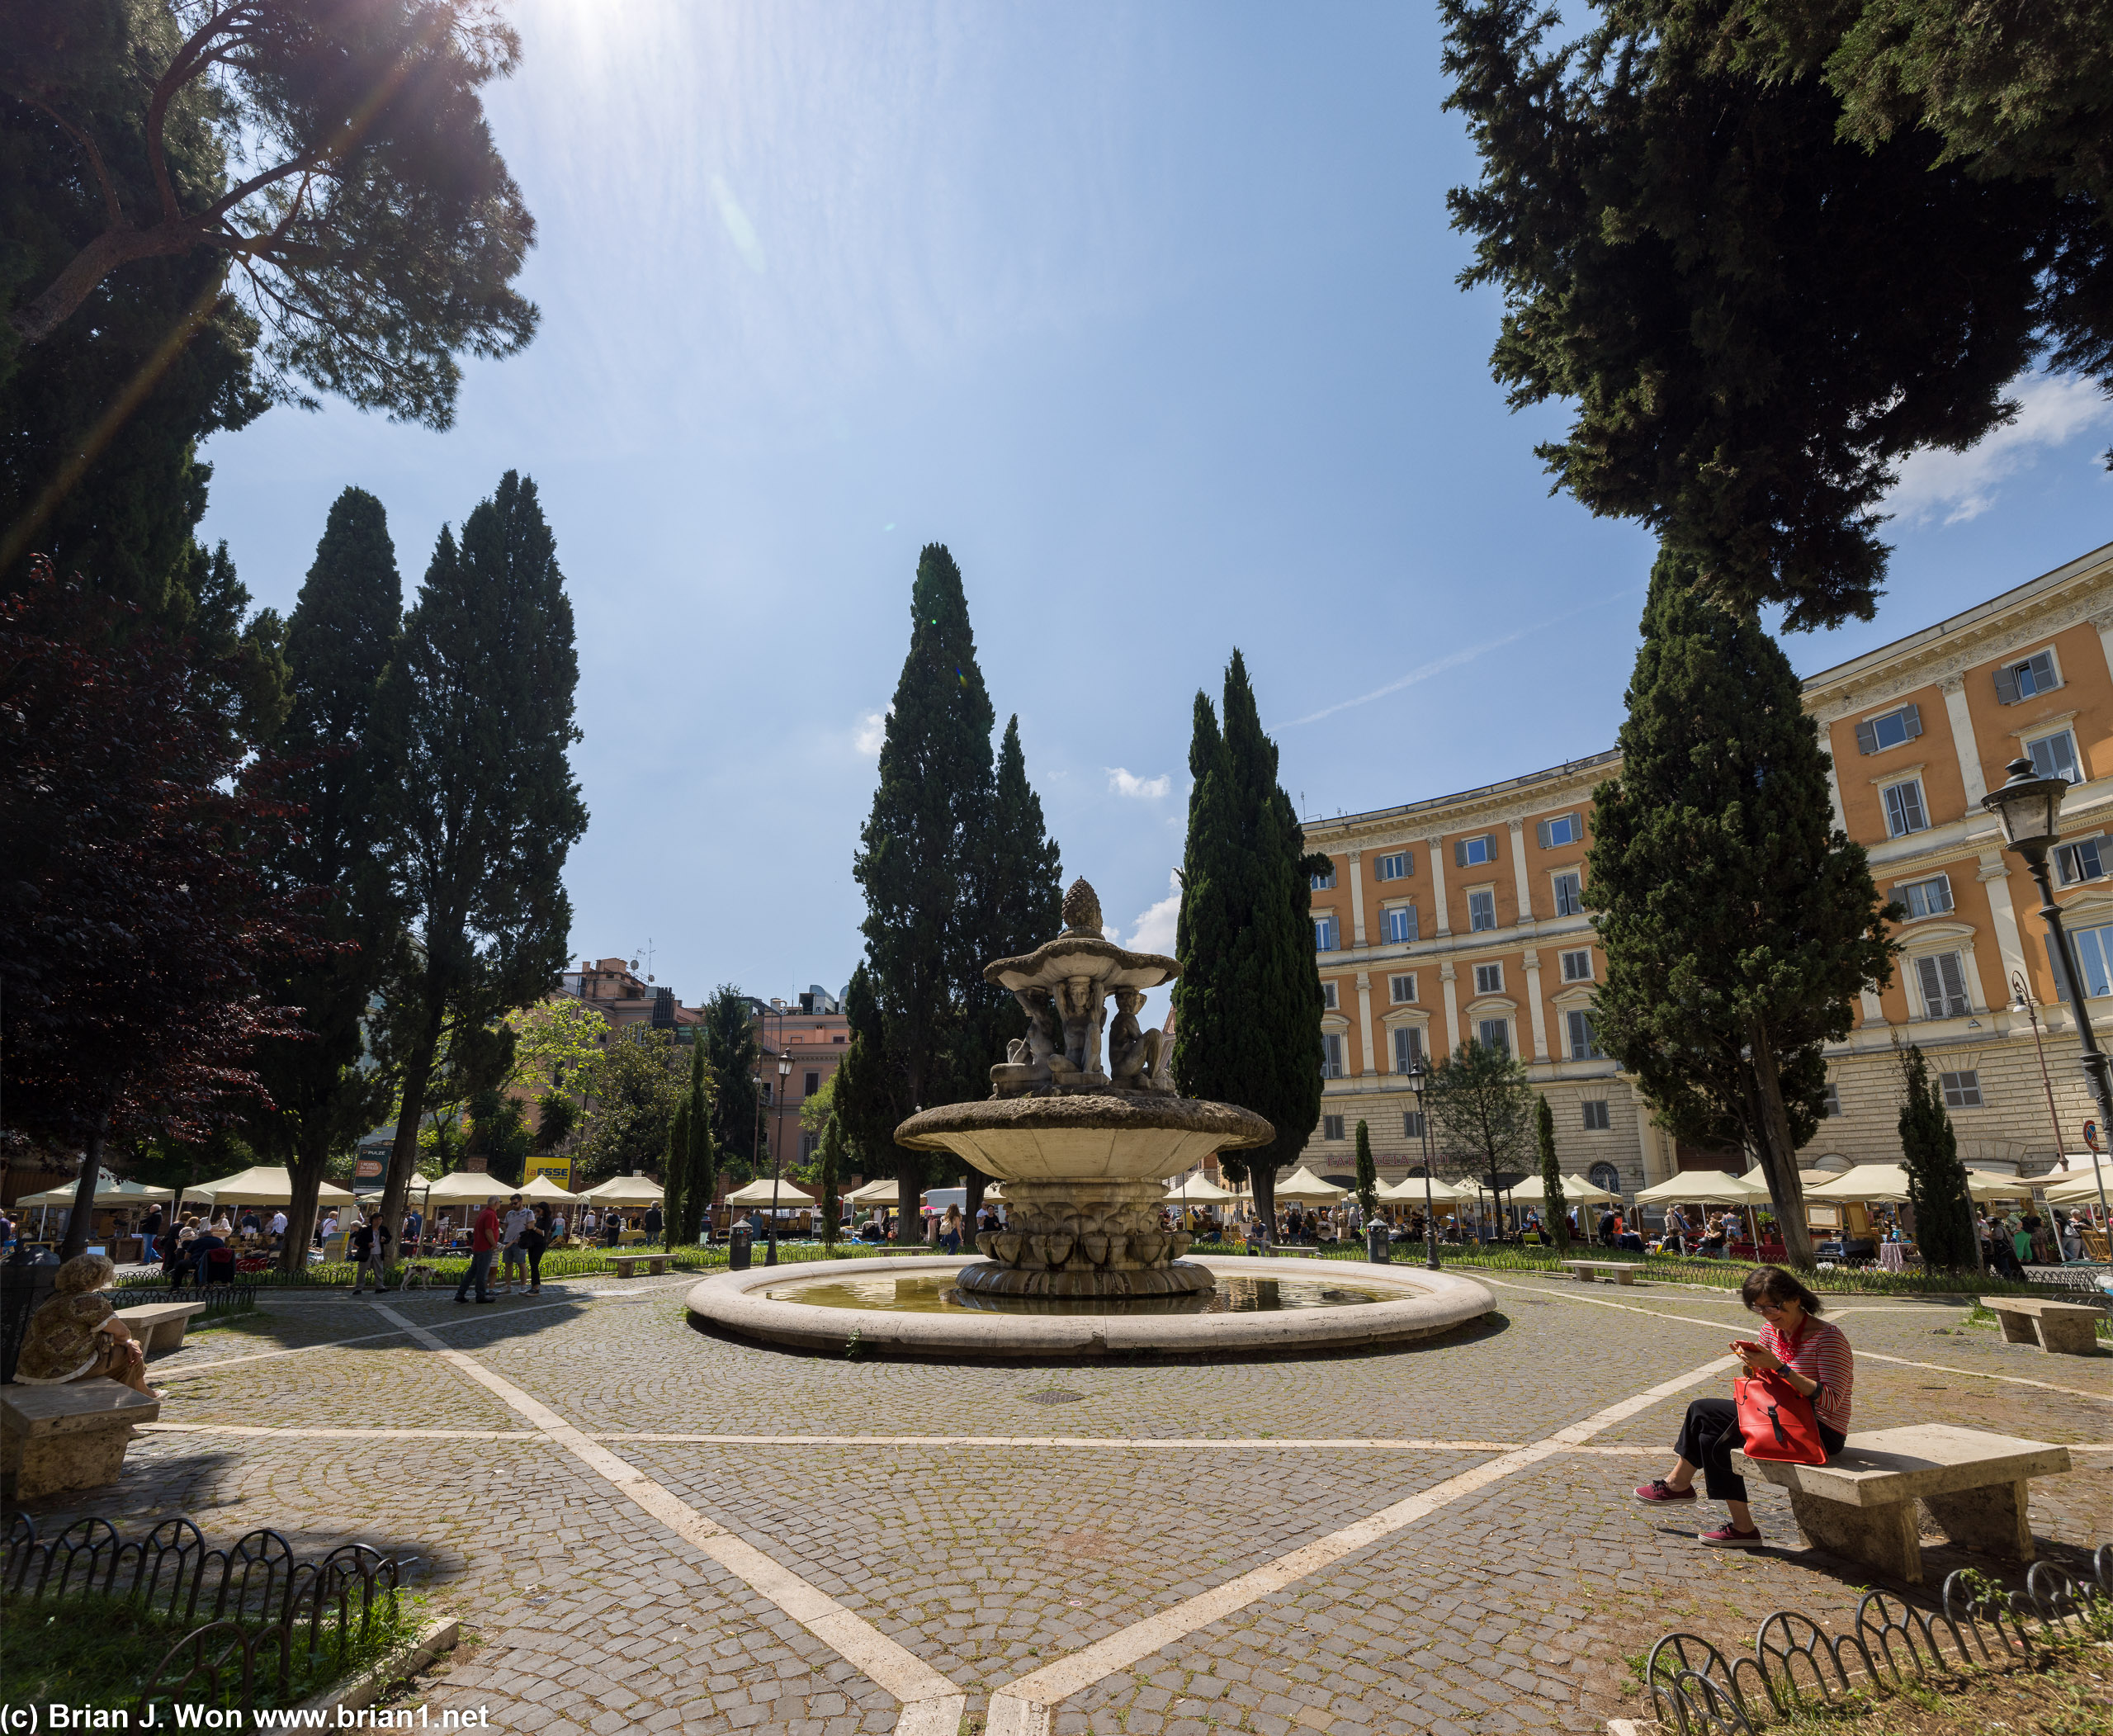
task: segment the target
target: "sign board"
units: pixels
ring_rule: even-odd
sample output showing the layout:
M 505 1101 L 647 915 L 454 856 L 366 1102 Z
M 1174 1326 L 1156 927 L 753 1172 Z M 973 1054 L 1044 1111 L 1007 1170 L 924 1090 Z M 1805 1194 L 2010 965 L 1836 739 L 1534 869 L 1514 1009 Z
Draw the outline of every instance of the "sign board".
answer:
M 557 1185 L 570 1190 L 571 1161 L 569 1157 L 536 1155 L 527 1159 L 523 1182 L 532 1181 L 539 1175 L 546 1176 Z
M 362 1156 L 356 1157 L 354 1166 L 354 1179 L 356 1182 L 372 1181 L 382 1180 L 387 1160 L 381 1157 Z

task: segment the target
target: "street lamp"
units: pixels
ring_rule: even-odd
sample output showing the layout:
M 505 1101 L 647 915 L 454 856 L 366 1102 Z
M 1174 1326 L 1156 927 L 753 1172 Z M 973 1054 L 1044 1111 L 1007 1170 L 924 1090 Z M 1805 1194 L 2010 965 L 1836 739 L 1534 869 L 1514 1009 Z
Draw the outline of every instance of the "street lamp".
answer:
M 2007 764 L 2008 782 L 1983 798 L 1983 807 L 1996 816 L 2004 832 L 2007 848 L 2023 859 L 2040 894 L 2042 914 L 2059 972 L 2068 979 L 2082 1051 L 2081 1063 L 2096 1103 L 2101 1127 L 2113 1127 L 2113 1081 L 2108 1081 L 2107 1058 L 2099 1048 L 2086 1004 L 2085 987 L 2054 893 L 2047 854 L 2059 838 L 2059 811 L 2069 783 L 2061 776 L 2039 777 L 2030 759 L 2021 757 Z M 2108 1211 L 2104 1172 L 2093 1156 L 2093 1170 L 2104 1220 Z M 2064 1160 L 2058 1119 L 2055 1126 L 2057 1161 Z
M 773 1106 L 773 1178 L 771 1213 L 768 1234 L 766 1266 L 776 1265 L 778 1254 L 777 1237 L 784 1100 L 789 1089 L 789 1077 L 792 1069 L 789 1055 L 783 1051 L 782 1037 L 778 1067 L 779 1083 L 777 1102 Z
M 1416 1097 L 1423 1152 L 1426 1200 L 1426 1266 L 1434 1271 L 1439 1269 L 1431 1183 L 1432 1156 L 1427 1113 L 1425 1109 L 1425 1092 L 1430 1070 L 1420 1049 L 1412 1055 L 1404 1074 L 1410 1090 Z

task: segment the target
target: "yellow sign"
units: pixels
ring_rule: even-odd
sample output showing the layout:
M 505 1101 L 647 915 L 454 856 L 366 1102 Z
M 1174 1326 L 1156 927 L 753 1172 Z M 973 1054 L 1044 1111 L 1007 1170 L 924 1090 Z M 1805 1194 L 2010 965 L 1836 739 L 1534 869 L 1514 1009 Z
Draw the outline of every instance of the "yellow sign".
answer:
M 571 1161 L 569 1157 L 549 1156 L 531 1156 L 527 1161 L 523 1182 L 532 1181 L 539 1175 L 546 1175 L 558 1185 L 570 1190 Z

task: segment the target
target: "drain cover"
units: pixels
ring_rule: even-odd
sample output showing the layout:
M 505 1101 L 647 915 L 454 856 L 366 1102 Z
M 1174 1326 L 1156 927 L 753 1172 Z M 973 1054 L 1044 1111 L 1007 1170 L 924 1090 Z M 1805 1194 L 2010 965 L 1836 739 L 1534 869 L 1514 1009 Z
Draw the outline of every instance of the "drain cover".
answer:
M 1065 1389 L 1052 1388 L 1033 1392 L 1025 1395 L 1028 1402 L 1047 1405 L 1064 1404 L 1084 1401 L 1086 1395 Z

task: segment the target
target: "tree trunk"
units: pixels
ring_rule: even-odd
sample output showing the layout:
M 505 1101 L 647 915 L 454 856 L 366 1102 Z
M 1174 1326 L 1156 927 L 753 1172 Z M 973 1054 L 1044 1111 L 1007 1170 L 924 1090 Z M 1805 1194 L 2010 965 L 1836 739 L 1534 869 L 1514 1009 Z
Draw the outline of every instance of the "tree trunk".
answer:
M 1795 1269 L 1809 1271 L 1815 1265 L 1801 1184 L 1782 1096 L 1780 1075 L 1769 1034 L 1757 1020 L 1751 1029 L 1751 1067 L 1761 1124 L 1760 1157 L 1789 1263 Z
M 25 348 L 43 342 L 76 310 L 106 277 L 122 266 L 140 259 L 183 253 L 197 244 L 197 235 L 191 230 L 166 222 L 147 230 L 116 225 L 105 229 L 79 250 L 44 291 L 8 318 Z
M 85 1147 L 83 1169 L 60 1249 L 61 1263 L 85 1252 L 89 1234 L 95 1197 L 113 1104 L 107 1101 L 102 1109 Z
M 280 1269 L 285 1275 L 293 1278 L 306 1270 L 308 1253 L 319 1217 L 319 1188 L 324 1178 L 329 1156 L 327 1142 L 305 1129 L 302 1138 L 296 1145 L 295 1161 L 290 1171 L 290 1200 L 287 1209 L 287 1228 L 280 1256 Z
M 913 1242 L 912 1225 L 915 1226 L 915 1240 L 921 1241 L 923 1223 L 919 1214 L 927 1164 L 924 1154 L 895 1147 L 895 1170 L 898 1194 L 897 1246 L 908 1246 Z
M 1273 1243 L 1276 1235 L 1274 1223 L 1274 1185 L 1277 1167 L 1272 1163 L 1265 1160 L 1250 1162 L 1250 1179 L 1255 1213 L 1262 1225 L 1265 1235 Z
M 963 1213 L 965 1250 L 973 1247 L 976 1218 L 981 1207 L 989 1179 L 971 1163 L 966 1171 Z
M 424 1098 L 441 1037 L 442 1017 L 437 1010 L 430 1012 L 414 1050 L 405 1059 L 400 1109 L 382 1197 L 381 1220 L 389 1227 L 392 1246 L 399 1247 L 409 1183 L 416 1170 L 418 1132 L 424 1109 Z

